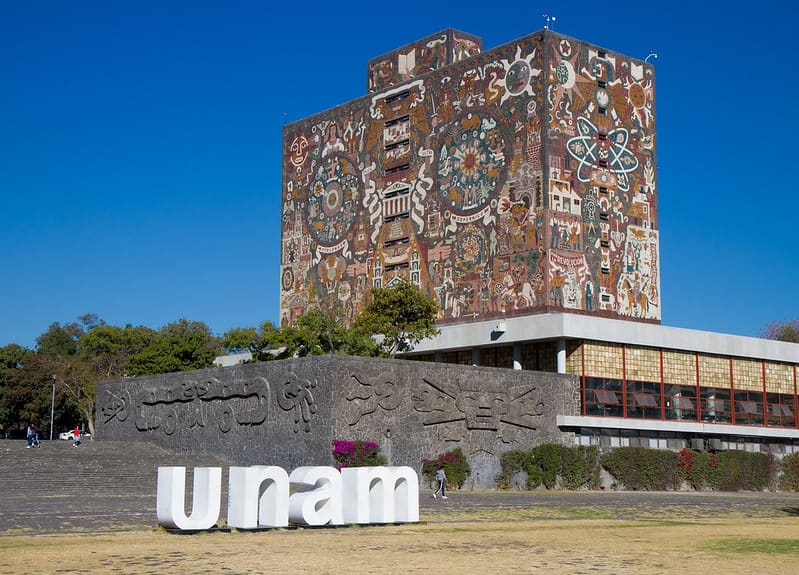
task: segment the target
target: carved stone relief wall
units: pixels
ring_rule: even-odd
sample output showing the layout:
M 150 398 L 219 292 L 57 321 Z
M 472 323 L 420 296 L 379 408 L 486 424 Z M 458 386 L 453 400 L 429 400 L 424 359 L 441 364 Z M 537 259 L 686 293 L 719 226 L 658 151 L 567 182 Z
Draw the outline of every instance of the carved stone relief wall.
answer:
M 555 416 L 579 414 L 579 387 L 576 377 L 549 373 L 340 356 L 324 356 L 103 382 L 98 385 L 96 422 L 98 439 L 147 441 L 178 452 L 218 455 L 237 465 L 267 464 L 293 468 L 303 465 L 331 465 L 331 442 L 336 439 L 376 441 L 392 465 L 408 465 L 420 472 L 422 460 L 460 447 L 473 469 L 474 487 L 492 487 L 502 453 L 511 449 L 528 448 L 539 443 L 567 441 L 572 435 L 558 430 Z

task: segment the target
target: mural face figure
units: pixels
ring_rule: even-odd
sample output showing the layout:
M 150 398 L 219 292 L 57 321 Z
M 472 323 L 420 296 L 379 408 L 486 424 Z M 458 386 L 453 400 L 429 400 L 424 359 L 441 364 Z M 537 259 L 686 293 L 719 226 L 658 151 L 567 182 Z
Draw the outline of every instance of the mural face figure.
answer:
M 309 147 L 307 139 L 303 136 L 299 136 L 293 140 L 290 146 L 290 153 L 289 160 L 294 167 L 301 168 L 308 156 Z
M 501 417 L 507 413 L 507 398 L 505 392 L 473 388 L 475 389 L 462 389 L 456 401 L 456 406 L 465 416 L 466 425 L 467 429 L 486 430 L 495 430 L 499 429 Z

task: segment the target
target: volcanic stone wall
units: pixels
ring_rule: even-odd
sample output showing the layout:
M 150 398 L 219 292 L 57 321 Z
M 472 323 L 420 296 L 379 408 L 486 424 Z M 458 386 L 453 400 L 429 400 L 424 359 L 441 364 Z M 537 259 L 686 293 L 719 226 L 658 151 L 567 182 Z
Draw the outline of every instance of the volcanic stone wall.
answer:
M 98 439 L 147 441 L 178 452 L 222 456 L 235 465 L 278 465 L 290 470 L 303 465 L 332 465 L 331 444 L 334 439 L 374 441 L 392 465 L 408 465 L 421 472 L 421 460 L 461 447 L 473 471 L 469 485 L 479 488 L 493 487 L 501 453 L 512 449 L 527 448 L 543 442 L 568 442 L 572 434 L 559 431 L 555 415 L 579 415 L 579 384 L 575 376 L 538 372 L 344 356 L 322 356 L 101 382 L 97 387 L 96 426 Z

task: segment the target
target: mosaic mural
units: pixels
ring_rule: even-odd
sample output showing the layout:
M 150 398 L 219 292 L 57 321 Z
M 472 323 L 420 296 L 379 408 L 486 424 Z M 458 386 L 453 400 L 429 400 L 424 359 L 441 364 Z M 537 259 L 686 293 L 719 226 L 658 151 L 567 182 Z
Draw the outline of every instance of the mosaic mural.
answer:
M 660 321 L 659 248 L 656 195 L 654 69 L 649 65 L 546 30 L 480 54 L 480 43 L 471 36 L 456 55 L 456 31 L 448 30 L 411 45 L 419 59 L 399 77 L 393 72 L 379 79 L 380 62 L 399 62 L 408 47 L 369 62 L 371 95 L 284 127 L 281 299 L 281 322 L 291 323 L 310 306 L 320 306 L 348 322 L 356 315 L 369 289 L 411 282 L 439 301 L 441 323 L 553 311 L 565 311 L 655 322 Z

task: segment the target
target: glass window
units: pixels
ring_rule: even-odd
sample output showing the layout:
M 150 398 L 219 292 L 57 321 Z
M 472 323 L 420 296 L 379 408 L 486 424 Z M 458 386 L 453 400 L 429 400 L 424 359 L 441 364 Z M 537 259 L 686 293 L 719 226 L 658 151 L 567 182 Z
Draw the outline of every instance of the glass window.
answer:
M 584 405 L 586 415 L 593 416 L 623 417 L 622 394 L 621 380 L 607 378 L 591 377 L 586 377 L 585 382 Z
M 649 382 L 627 381 L 627 395 L 626 416 L 632 418 L 657 419 L 661 419 L 661 396 L 659 383 Z
M 700 407 L 702 421 L 714 423 L 731 423 L 730 402 L 730 389 L 706 388 L 702 387 L 701 392 Z
M 768 425 L 778 427 L 796 427 L 796 419 L 794 411 L 795 406 L 793 394 L 767 393 L 768 411 Z
M 666 408 L 666 420 L 679 420 L 696 421 L 697 417 L 696 390 L 696 386 L 674 385 L 667 385 L 665 390 Z
M 762 426 L 764 423 L 763 398 L 763 393 L 743 390 L 736 390 L 734 394 L 735 416 L 735 423 L 741 425 L 753 425 Z

